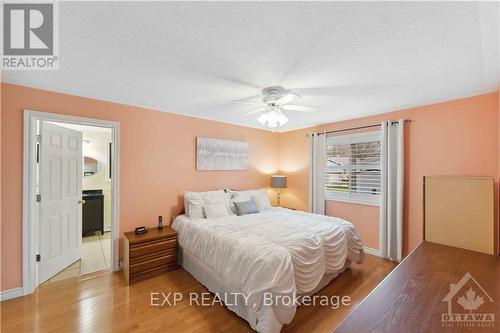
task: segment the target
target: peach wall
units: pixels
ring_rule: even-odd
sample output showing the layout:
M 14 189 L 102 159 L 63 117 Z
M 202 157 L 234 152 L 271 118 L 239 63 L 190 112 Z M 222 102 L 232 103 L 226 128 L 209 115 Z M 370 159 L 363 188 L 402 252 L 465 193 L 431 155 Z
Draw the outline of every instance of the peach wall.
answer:
M 325 215 L 334 216 L 342 218 L 346 220 L 352 220 L 355 224 L 357 229 L 361 234 L 364 245 L 374 249 L 379 249 L 379 230 L 378 226 L 380 210 L 378 206 L 368 205 L 361 205 L 349 203 L 334 201 L 326 201 L 325 210 Z M 353 221 L 353 212 L 355 212 L 355 218 Z
M 269 186 L 269 174 L 278 170 L 278 149 L 276 134 L 266 131 L 205 120 L 146 109 L 2 83 L 1 88 L 2 99 L 1 104 L 2 167 L 1 172 L 2 206 L 1 246 L 3 254 L 8 250 L 9 256 L 2 256 L 1 291 L 22 286 L 22 161 L 23 109 L 58 113 L 116 121 L 120 123 L 121 144 L 120 179 L 120 233 L 131 230 L 140 225 L 155 226 L 158 215 L 163 215 L 166 221 L 182 210 L 182 190 L 206 190 L 227 187 L 240 189 Z M 250 167 L 248 171 L 211 171 L 195 172 L 195 136 L 212 137 L 248 141 L 250 145 Z
M 500 176 L 499 144 L 500 108 L 498 94 L 488 94 L 374 116 L 329 124 L 280 134 L 167 113 L 146 109 L 2 83 L 1 89 L 0 138 L 1 207 L 0 214 L 1 222 L 0 251 L 10 255 L 1 259 L 1 291 L 21 286 L 22 274 L 21 249 L 22 177 L 22 110 L 26 109 L 111 120 L 121 122 L 121 211 L 120 232 L 130 230 L 139 225 L 155 225 L 157 215 L 163 215 L 167 220 L 182 209 L 181 195 L 183 190 L 204 190 L 222 187 L 245 188 L 268 186 L 269 180 L 268 174 L 278 170 L 289 175 L 289 188 L 282 193 L 282 205 L 307 210 L 308 203 L 308 158 L 306 133 L 378 123 L 383 120 L 401 118 L 412 119 L 413 123 L 406 126 L 404 249 L 406 254 L 422 240 L 422 176 L 431 174 L 474 175 Z M 251 149 L 251 168 L 244 172 L 196 172 L 194 153 L 196 135 L 249 141 Z M 327 202 L 326 212 L 350 220 L 358 227 L 366 244 L 375 249 L 378 245 L 378 207 Z M 496 197 L 498 203 L 498 183 L 496 183 Z
M 405 150 L 404 253 L 408 253 L 420 243 L 423 237 L 423 199 L 422 180 L 424 175 L 470 175 L 493 176 L 496 180 L 496 198 L 498 203 L 499 151 L 499 109 L 498 92 L 482 95 L 373 116 L 334 123 L 280 134 L 280 166 L 283 173 L 289 174 L 289 188 L 282 196 L 282 204 L 300 209 L 308 209 L 308 151 L 306 133 L 354 127 L 376 123 L 386 120 L 403 118 L 413 120 L 411 124 L 406 124 Z M 355 224 L 368 245 L 374 243 L 378 227 L 377 223 L 370 224 L 367 220 L 378 221 L 378 210 L 364 207 L 357 209 L 338 203 L 327 201 L 326 209 L 329 214 L 341 215 Z M 498 222 L 498 204 L 495 218 Z

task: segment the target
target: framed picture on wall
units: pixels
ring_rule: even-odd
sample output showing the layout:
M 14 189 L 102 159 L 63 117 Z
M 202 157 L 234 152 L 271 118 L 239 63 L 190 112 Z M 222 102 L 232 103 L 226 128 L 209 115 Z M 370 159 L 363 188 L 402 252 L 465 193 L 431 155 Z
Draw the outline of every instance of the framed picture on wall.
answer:
M 237 141 L 218 139 L 199 137 L 197 137 L 196 166 L 198 171 L 209 170 L 248 170 L 249 144 L 244 141 Z

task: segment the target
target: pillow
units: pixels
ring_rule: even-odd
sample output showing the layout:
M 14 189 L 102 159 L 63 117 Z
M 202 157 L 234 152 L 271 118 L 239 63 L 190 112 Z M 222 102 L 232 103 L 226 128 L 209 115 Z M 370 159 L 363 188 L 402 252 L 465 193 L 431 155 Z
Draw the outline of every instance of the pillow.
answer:
M 188 218 L 193 219 L 200 219 L 205 217 L 203 207 L 204 205 L 217 204 L 221 203 L 225 204 L 228 214 L 232 212 L 230 206 L 230 195 L 221 190 L 216 191 L 198 192 L 185 192 L 184 195 L 185 211 Z
M 233 190 L 229 189 L 224 189 L 224 190 L 229 197 L 230 199 L 230 206 L 229 204 L 232 214 L 235 214 L 236 212 L 236 211 L 233 200 L 234 197 L 237 192 Z
M 266 189 L 261 189 L 257 190 L 253 190 L 241 191 L 234 192 L 233 202 L 239 202 L 253 200 L 256 204 L 260 211 L 272 208 L 272 207 L 269 201 L 268 195 Z
M 250 200 L 246 201 L 236 202 L 234 202 L 236 213 L 239 216 L 256 213 L 260 213 L 259 212 L 258 208 L 254 201 Z
M 225 216 L 229 215 L 226 204 L 222 202 L 222 203 L 204 205 L 203 207 L 204 213 L 207 219 L 211 219 Z
M 259 190 L 246 190 L 244 191 L 233 191 L 233 201 L 236 202 L 248 201 L 251 200 L 251 196 L 257 194 Z
M 186 193 L 184 196 L 184 201 L 185 213 L 188 218 L 193 219 L 198 219 L 203 218 L 203 210 L 202 201 L 198 198 L 194 198 L 189 195 L 189 197 Z
M 267 192 L 264 188 L 260 190 L 256 191 L 257 193 L 251 196 L 252 199 L 256 204 L 260 211 L 266 210 L 272 208 L 271 204 L 270 204 Z

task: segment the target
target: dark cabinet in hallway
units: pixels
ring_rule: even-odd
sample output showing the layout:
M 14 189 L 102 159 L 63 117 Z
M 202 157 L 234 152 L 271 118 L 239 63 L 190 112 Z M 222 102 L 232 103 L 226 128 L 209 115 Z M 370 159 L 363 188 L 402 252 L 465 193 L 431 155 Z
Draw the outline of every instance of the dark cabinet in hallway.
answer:
M 100 231 L 104 235 L 104 196 L 101 190 L 84 190 L 82 198 L 85 200 L 85 204 L 83 204 L 82 213 L 82 234 L 86 235 L 85 234 L 96 231 Z

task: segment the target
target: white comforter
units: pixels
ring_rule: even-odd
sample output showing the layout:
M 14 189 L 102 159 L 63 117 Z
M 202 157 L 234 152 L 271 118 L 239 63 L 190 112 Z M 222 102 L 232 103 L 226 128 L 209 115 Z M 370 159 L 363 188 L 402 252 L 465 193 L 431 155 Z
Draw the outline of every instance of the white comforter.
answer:
M 223 278 L 231 290 L 238 290 L 251 295 L 252 307 L 255 311 L 255 322 L 250 322 L 251 326 L 261 332 L 268 331 L 265 327 L 259 327 L 259 310 L 264 292 L 283 295 L 305 294 L 312 291 L 319 283 L 325 274 L 334 274 L 342 271 L 348 261 L 361 263 L 363 259 L 362 243 L 357 232 L 352 224 L 341 219 L 280 208 L 275 208 L 256 214 L 237 216 L 233 215 L 215 219 L 190 220 L 184 216 L 177 217 L 172 226 L 178 233 L 179 245 L 191 255 L 195 257 Z M 295 306 L 276 305 L 275 312 L 281 324 L 289 323 L 295 314 Z

